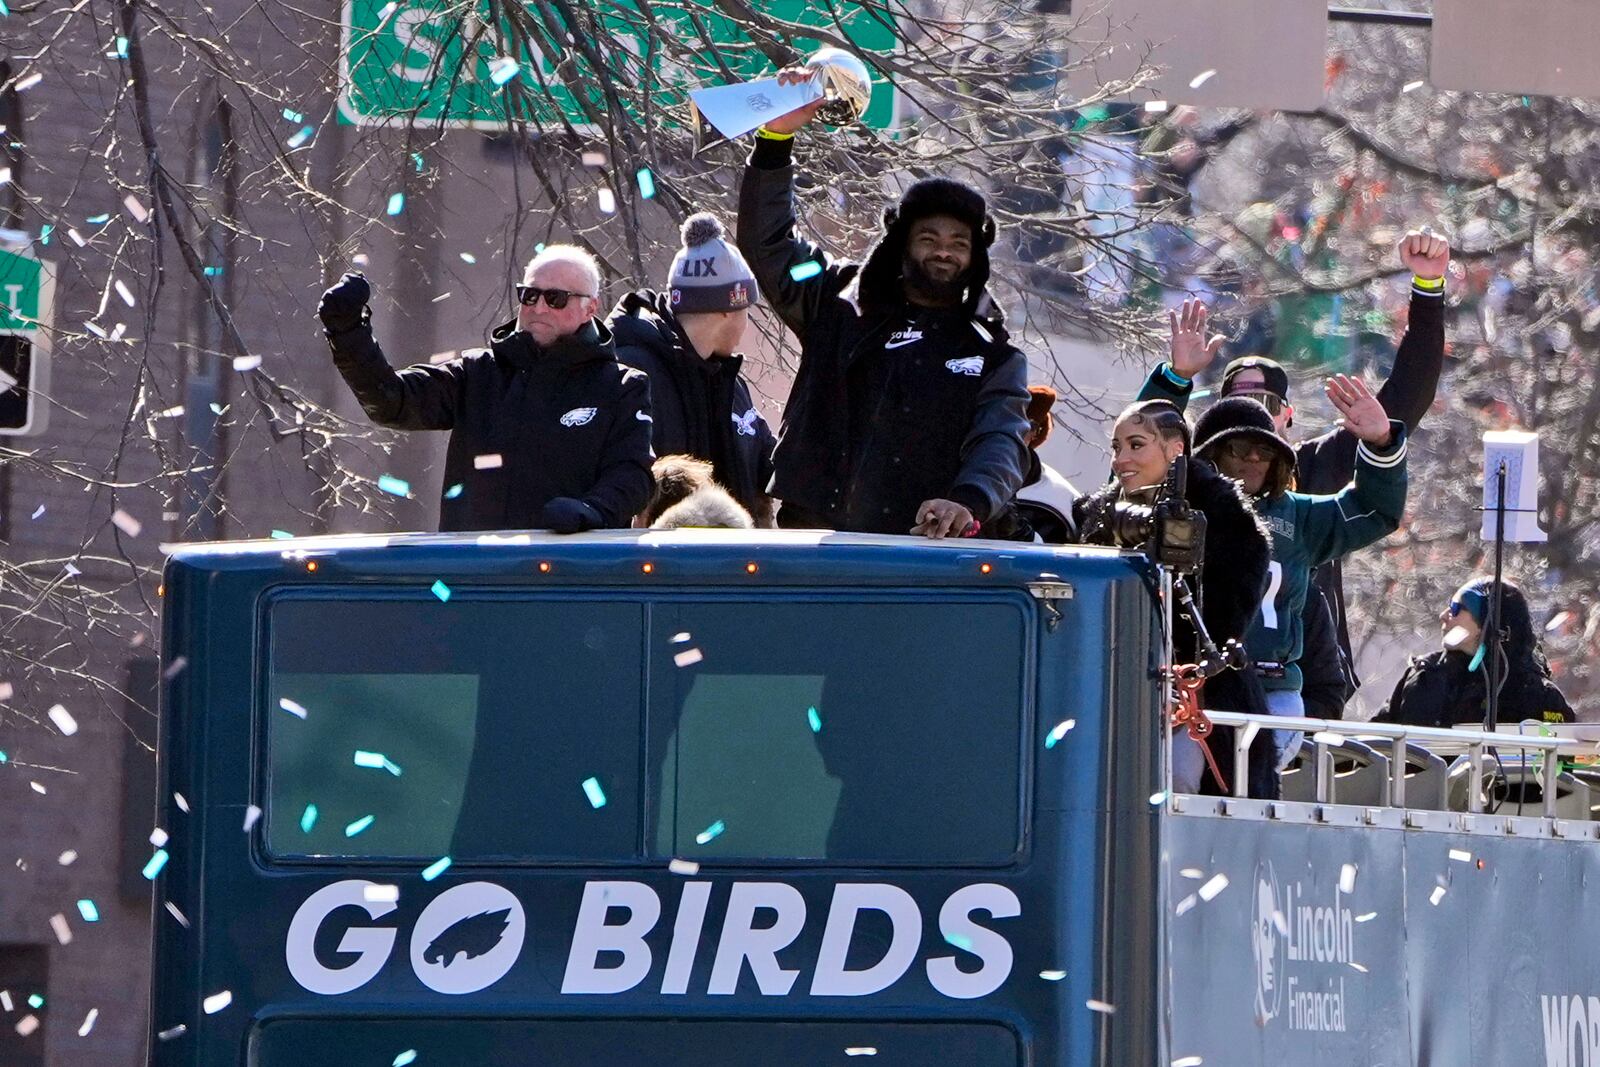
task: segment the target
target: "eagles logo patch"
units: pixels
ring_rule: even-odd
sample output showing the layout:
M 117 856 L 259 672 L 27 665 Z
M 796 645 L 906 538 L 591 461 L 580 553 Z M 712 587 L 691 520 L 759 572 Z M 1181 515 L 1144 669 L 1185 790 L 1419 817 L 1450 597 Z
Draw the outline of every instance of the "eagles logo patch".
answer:
M 981 376 L 984 361 L 982 355 L 955 359 L 944 362 L 945 367 L 953 373 L 969 376 Z
M 575 427 L 587 424 L 594 418 L 598 409 L 594 407 L 580 407 L 569 410 L 560 417 L 560 424 L 565 427 Z

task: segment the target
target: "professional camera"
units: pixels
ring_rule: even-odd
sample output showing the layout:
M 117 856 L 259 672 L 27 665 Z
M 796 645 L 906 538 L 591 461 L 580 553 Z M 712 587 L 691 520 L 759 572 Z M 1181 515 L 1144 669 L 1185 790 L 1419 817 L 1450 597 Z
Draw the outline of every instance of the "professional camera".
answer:
M 1185 500 L 1187 473 L 1187 457 L 1180 455 L 1173 462 L 1153 504 L 1142 505 L 1119 501 L 1113 509 L 1112 524 L 1118 544 L 1138 545 L 1154 562 L 1180 573 L 1197 573 L 1203 564 L 1206 516 L 1190 507 Z

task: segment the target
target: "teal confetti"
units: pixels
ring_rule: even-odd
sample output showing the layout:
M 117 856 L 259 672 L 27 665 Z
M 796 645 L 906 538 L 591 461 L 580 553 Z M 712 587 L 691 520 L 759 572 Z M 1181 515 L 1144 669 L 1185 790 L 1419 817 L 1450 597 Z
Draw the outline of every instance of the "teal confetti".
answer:
M 700 845 L 706 845 L 723 833 L 725 829 L 725 825 L 724 821 L 719 819 L 703 831 L 696 836 L 696 843 Z
M 42 1009 L 45 1003 L 45 999 L 41 994 L 35 993 L 26 998 L 28 1005 L 35 1010 Z
M 583 781 L 582 787 L 593 809 L 599 809 L 605 806 L 607 799 L 603 790 L 597 778 L 591 777 Z
M 314 135 L 315 130 L 313 126 L 309 125 L 305 125 L 285 142 L 289 149 L 297 149 L 308 142 L 310 138 Z
M 545 250 L 546 246 L 545 242 L 540 242 L 535 245 L 535 253 L 541 253 Z
M 158 848 L 144 867 L 142 873 L 144 878 L 152 881 L 157 877 L 168 861 L 168 854 L 166 850 Z
M 410 497 L 410 487 L 407 481 L 386 474 L 379 477 L 377 485 L 380 490 L 400 497 Z
M 452 594 L 449 586 L 441 580 L 436 580 L 431 587 L 432 593 L 442 602 L 448 602 Z
M 374 815 L 367 815 L 348 824 L 345 828 L 344 832 L 346 837 L 350 838 L 358 835 L 366 830 L 374 823 L 375 819 Z
M 449 856 L 444 856 L 423 870 L 422 875 L 423 879 L 430 882 L 436 879 L 451 866 L 452 861 Z
M 212 401 L 208 406 L 214 415 L 221 416 L 223 415 L 225 410 L 221 404 Z
M 418 1054 L 415 1049 L 409 1049 L 397 1055 L 393 1061 L 391 1067 L 406 1067 L 416 1062 Z
M 819 733 L 822 727 L 822 722 L 818 710 L 814 707 L 809 707 L 807 714 L 807 718 L 810 728 L 813 733 Z
M 308 804 L 303 813 L 300 820 L 300 827 L 303 833 L 309 833 L 316 823 L 318 816 L 318 810 L 316 804 Z
M 224 268 L 220 266 L 207 266 L 203 268 L 203 276 L 212 277 L 217 277 L 223 275 Z
M 108 214 L 100 214 L 86 219 L 87 223 L 95 225 L 103 224 L 109 222 L 111 216 Z
M 962 935 L 956 934 L 946 936 L 945 940 L 953 946 L 964 951 L 971 951 L 972 943 L 970 939 Z
M 284 108 L 282 112 L 283 118 L 292 123 L 304 123 L 304 118 L 303 114 L 288 108 Z
M 128 55 L 129 39 L 123 36 L 117 36 L 115 39 L 115 49 L 114 54 L 115 58 L 126 59 Z
M 792 267 L 789 273 L 792 279 L 797 282 L 804 281 L 822 274 L 822 265 L 814 261 L 808 261 Z
M 1075 719 L 1069 719 L 1057 724 L 1046 737 L 1045 748 L 1050 749 L 1056 746 L 1075 725 Z
M 421 173 L 424 168 L 424 158 L 420 152 L 413 152 L 410 157 L 417 173 Z
M 444 494 L 444 499 L 454 499 L 460 496 L 464 489 L 464 483 L 455 483 L 448 488 Z
M 501 57 L 490 64 L 490 78 L 493 84 L 498 87 L 503 86 L 518 76 L 520 72 L 520 66 L 515 60 L 508 57 Z
M 362 750 L 357 750 L 354 755 L 354 764 L 359 767 L 375 769 L 383 769 L 397 777 L 401 776 L 402 772 L 401 768 L 381 753 Z
M 0 750 L 0 764 L 8 763 L 8 757 L 4 750 Z
M 41 227 L 39 240 L 41 245 L 48 245 L 54 228 L 52 224 L 46 224 Z M 0 0 L 0 8 L 3 8 L 3 0 Z
M 97 907 L 91 899 L 81 899 L 77 901 L 77 906 L 81 916 L 85 922 L 91 923 L 98 922 L 100 917 Z
M 404 207 L 405 197 L 403 193 L 398 192 L 391 195 L 388 200 L 386 211 L 389 216 L 396 216 L 402 213 Z
M 654 197 L 656 188 L 653 176 L 649 168 L 640 168 L 636 175 L 639 190 L 642 199 L 650 199 Z
M 293 539 L 294 535 L 290 532 L 279 529 L 273 529 L 270 533 L 271 538 L 276 539 Z
M 3 0 L 0 0 L 0 16 L 9 16 L 10 12 Z

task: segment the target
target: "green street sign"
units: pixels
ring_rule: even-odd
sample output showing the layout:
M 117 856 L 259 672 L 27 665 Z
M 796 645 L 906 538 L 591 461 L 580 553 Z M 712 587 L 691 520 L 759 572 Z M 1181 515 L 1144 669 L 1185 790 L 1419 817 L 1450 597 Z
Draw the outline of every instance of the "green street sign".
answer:
M 771 75 L 774 69 L 738 25 L 707 0 L 685 0 L 677 6 L 648 5 L 660 33 L 652 41 L 647 17 L 632 0 L 588 0 L 605 6 L 602 21 L 618 46 L 601 49 L 611 67 L 599 73 L 570 41 L 529 40 L 526 26 L 544 24 L 535 13 L 519 13 L 514 25 L 504 17 L 492 24 L 490 0 L 473 0 L 469 5 L 442 0 L 344 0 L 338 118 L 344 124 L 442 126 L 502 130 L 517 122 L 536 128 L 597 133 L 594 117 L 608 111 L 607 86 L 649 86 L 654 122 L 665 108 L 681 109 L 691 89 L 728 83 L 723 65 L 740 81 Z M 836 30 L 835 15 L 859 51 L 889 53 L 900 46 L 896 34 L 880 15 L 843 2 L 834 10 L 802 0 L 752 0 L 753 7 L 778 20 Z M 887 129 L 896 122 L 896 96 L 887 82 L 875 78 L 875 94 L 864 120 L 873 128 Z M 687 57 L 665 57 L 661 32 L 687 44 Z M 797 41 L 802 52 L 814 51 L 823 42 Z M 639 93 L 623 93 L 633 107 Z
M 48 321 L 49 305 L 47 290 L 49 276 L 44 266 L 27 247 L 0 247 L 0 335 L 30 335 L 37 332 L 41 321 Z

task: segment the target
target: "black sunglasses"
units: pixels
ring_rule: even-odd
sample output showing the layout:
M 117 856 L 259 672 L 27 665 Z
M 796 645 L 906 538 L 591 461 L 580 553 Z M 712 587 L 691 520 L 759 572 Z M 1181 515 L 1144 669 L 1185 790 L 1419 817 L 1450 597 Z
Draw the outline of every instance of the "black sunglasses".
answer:
M 553 288 L 542 288 L 518 284 L 515 288 L 515 294 L 521 306 L 536 307 L 541 297 L 551 310 L 561 310 L 565 308 L 572 297 L 593 298 L 593 294 L 588 294 Z
M 1231 397 L 1247 397 L 1258 401 L 1274 416 L 1281 414 L 1287 403 L 1285 399 L 1277 394 L 1269 391 L 1236 390 L 1226 394 Z

